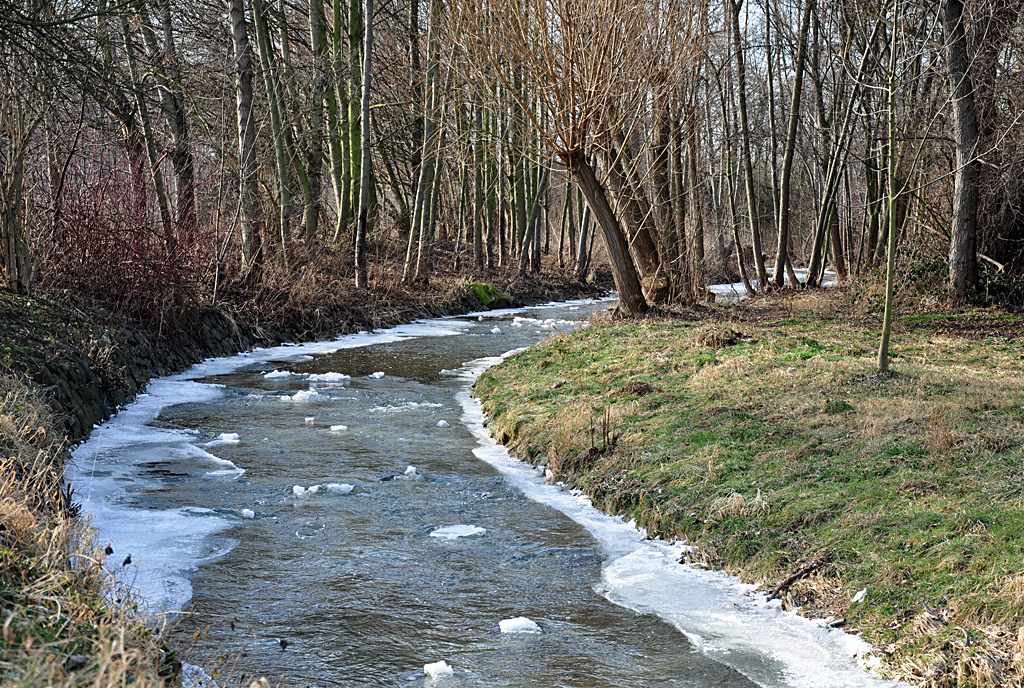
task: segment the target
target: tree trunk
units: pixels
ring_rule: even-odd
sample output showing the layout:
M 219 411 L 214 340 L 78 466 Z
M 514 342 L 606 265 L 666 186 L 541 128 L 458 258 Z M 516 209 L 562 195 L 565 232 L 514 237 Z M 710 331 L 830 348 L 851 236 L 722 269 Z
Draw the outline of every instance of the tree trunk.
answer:
M 169 252 L 173 253 L 176 247 L 176 243 L 166 190 L 160 166 L 156 143 L 143 88 L 136 62 L 134 41 L 129 28 L 128 16 L 122 15 L 121 25 L 130 77 L 146 145 L 146 150 L 150 165 L 150 171 L 158 204 L 165 246 Z
M 273 139 L 278 177 L 279 199 L 279 235 L 282 253 L 282 265 L 288 267 L 288 253 L 290 249 L 290 227 L 289 220 L 291 201 L 291 184 L 288 155 L 285 143 L 284 123 L 282 113 L 281 94 L 274 64 L 273 48 L 269 35 L 262 0 L 253 0 L 253 16 L 257 39 L 257 46 L 260 57 L 271 120 L 271 132 Z
M 364 18 L 365 22 L 364 35 L 363 64 L 361 104 L 361 167 L 358 223 L 355 246 L 356 288 L 367 288 L 366 245 L 371 181 L 371 128 L 370 111 L 372 63 L 373 19 L 373 0 L 364 0 Z
M 242 277 L 248 281 L 257 280 L 261 266 L 261 218 L 259 212 L 257 178 L 257 164 L 255 148 L 255 128 L 253 106 L 253 76 L 251 54 L 243 0 L 228 0 L 228 4 L 236 70 L 236 97 L 237 131 L 239 150 L 240 220 L 242 251 Z
M 945 0 L 944 21 L 950 78 L 953 98 L 953 124 L 956 147 L 952 226 L 949 257 L 949 291 L 956 300 L 963 301 L 969 297 L 977 282 L 977 261 L 976 254 L 979 195 L 979 164 L 978 160 L 979 128 L 974 87 L 971 75 L 964 22 L 964 6 L 962 0 Z
M 604 189 L 598 180 L 593 168 L 587 160 L 582 152 L 577 150 L 564 155 L 564 163 L 586 198 L 588 205 L 594 214 L 601 229 L 623 311 L 629 314 L 644 314 L 648 308 L 636 270 L 629 252 L 629 248 L 618 222 L 610 206 Z
M 807 39 L 814 0 L 806 0 L 799 33 L 791 107 L 780 184 L 779 213 L 778 217 L 779 231 L 774 277 L 774 286 L 783 287 L 786 266 L 789 261 L 788 251 L 790 222 L 790 203 L 792 170 L 798 131 L 801 93 L 806 53 Z M 796 288 L 795 283 L 790 286 Z
M 745 184 L 747 210 L 758 289 L 763 289 L 767 282 L 767 275 L 762 246 L 759 224 L 756 210 L 757 206 L 755 195 L 754 180 L 750 147 L 750 136 L 747 109 L 746 86 L 746 75 L 744 51 L 739 28 L 739 13 L 743 0 L 730 0 L 734 49 L 737 72 L 738 107 L 741 136 L 741 152 Z

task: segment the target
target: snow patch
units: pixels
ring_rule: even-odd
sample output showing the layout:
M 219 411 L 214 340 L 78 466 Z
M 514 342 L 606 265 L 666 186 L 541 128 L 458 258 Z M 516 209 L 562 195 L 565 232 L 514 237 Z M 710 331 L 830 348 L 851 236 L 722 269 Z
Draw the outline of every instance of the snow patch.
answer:
M 385 373 L 382 371 L 378 371 L 368 375 L 369 378 L 376 379 L 380 379 L 385 377 Z

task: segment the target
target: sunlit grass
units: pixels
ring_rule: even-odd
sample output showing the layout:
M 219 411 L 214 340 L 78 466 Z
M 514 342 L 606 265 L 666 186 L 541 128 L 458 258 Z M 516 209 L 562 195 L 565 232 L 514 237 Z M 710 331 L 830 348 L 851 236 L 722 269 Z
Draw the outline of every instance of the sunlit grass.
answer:
M 547 467 L 569 485 L 585 490 L 605 511 L 628 514 L 653 533 L 699 544 L 702 559 L 772 588 L 804 563 L 829 552 L 831 564 L 789 589 L 784 602 L 814 616 L 844 618 L 848 628 L 861 631 L 885 653 L 887 673 L 931 685 L 993 685 L 1019 681 L 1018 630 L 1024 618 L 1024 342 L 1004 336 L 955 337 L 922 328 L 900 331 L 894 341 L 893 374 L 881 378 L 875 371 L 876 328 L 815 307 L 757 320 L 694 322 L 673 320 L 608 323 L 553 340 L 516 356 L 484 375 L 477 386 L 494 434 L 522 458 Z M 868 588 L 864 602 L 850 604 L 853 593 Z

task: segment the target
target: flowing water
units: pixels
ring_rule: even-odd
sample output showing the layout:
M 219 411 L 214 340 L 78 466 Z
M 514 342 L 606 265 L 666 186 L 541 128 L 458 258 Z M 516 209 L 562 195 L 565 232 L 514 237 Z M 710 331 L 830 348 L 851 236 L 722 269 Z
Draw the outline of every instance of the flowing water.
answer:
M 630 525 L 599 513 L 580 497 L 546 484 L 538 471 L 511 459 L 487 437 L 478 404 L 468 394 L 473 380 L 496 356 L 581 325 L 604 303 L 584 302 L 424 322 L 320 343 L 267 349 L 201 364 L 184 374 L 153 381 L 144 396 L 101 427 L 77 450 L 70 474 L 102 541 L 115 547 L 107 566 L 137 587 L 153 611 L 185 611 L 181 626 L 209 631 L 197 644 L 204 655 L 238 658 L 247 671 L 314 686 L 420 686 L 426 684 L 489 686 L 853 686 L 882 684 L 861 670 L 852 656 L 864 653 L 864 642 L 783 613 L 734 579 L 677 564 L 683 545 L 648 541 Z M 535 622 L 538 633 L 502 633 L 498 622 L 522 616 Z M 451 677 L 426 678 L 423 666 L 443 659 L 454 669 Z

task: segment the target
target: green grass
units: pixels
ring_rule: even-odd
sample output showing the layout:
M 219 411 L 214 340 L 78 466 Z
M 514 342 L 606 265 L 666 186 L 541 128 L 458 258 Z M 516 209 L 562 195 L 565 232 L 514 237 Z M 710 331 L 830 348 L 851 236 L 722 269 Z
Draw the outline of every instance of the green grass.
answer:
M 477 384 L 493 433 L 521 458 L 545 464 L 570 485 L 584 489 L 605 511 L 628 514 L 651 532 L 699 544 L 704 560 L 771 588 L 810 559 L 830 552 L 833 560 L 822 572 L 793 586 L 785 602 L 815 616 L 840 616 L 882 650 L 889 675 L 936 685 L 994 685 L 1021 679 L 1013 658 L 1018 630 L 1024 623 L 1024 343 L 1014 337 L 950 337 L 916 326 L 897 333 L 894 372 L 881 378 L 875 371 L 876 328 L 848 323 L 842 316 L 800 315 L 741 325 L 742 340 L 714 349 L 722 326 L 666 320 L 607 324 L 555 339 L 514 357 L 484 375 Z M 610 418 L 618 441 L 613 451 L 604 451 L 603 418 Z M 652 391 L 639 397 L 624 387 L 634 382 L 648 382 Z M 863 603 L 849 604 L 853 591 L 869 589 Z

